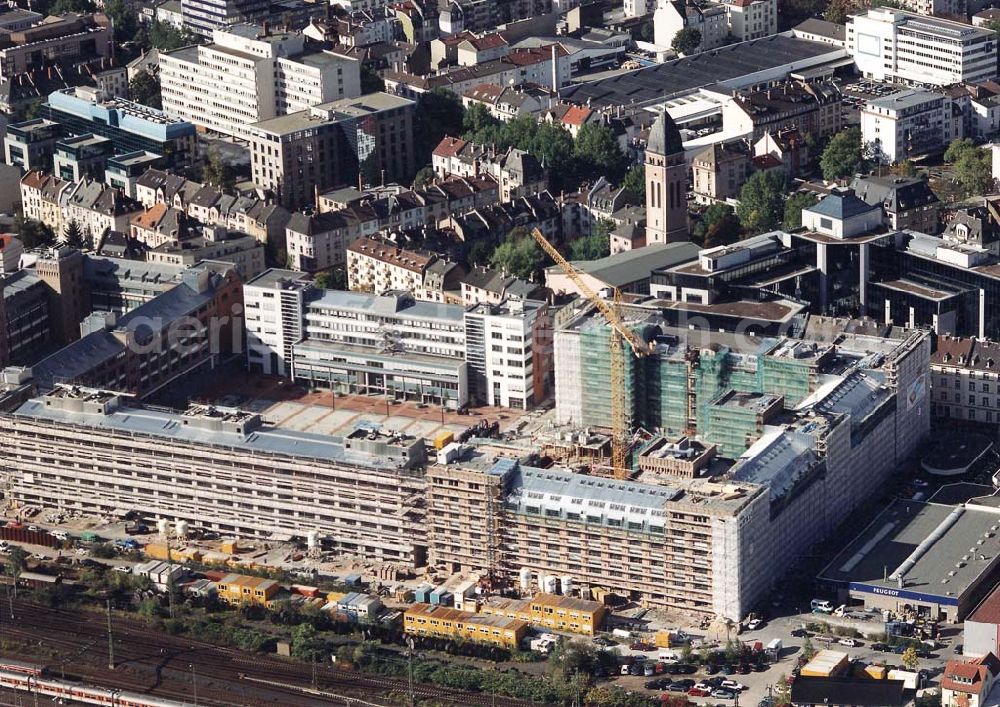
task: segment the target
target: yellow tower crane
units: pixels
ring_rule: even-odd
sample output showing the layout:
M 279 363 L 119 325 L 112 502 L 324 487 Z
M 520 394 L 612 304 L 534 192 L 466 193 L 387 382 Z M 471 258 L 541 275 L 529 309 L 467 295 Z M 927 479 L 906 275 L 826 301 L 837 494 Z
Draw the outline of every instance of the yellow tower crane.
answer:
M 610 352 L 612 455 L 612 467 L 615 478 L 627 478 L 631 473 L 630 457 L 632 431 L 630 427 L 630 417 L 626 411 L 627 401 L 625 381 L 625 357 L 622 340 L 626 340 L 636 357 L 643 358 L 652 352 L 654 346 L 646 342 L 625 324 L 620 313 L 621 291 L 613 287 L 610 302 L 593 291 L 576 268 L 562 256 L 537 228 L 532 231 L 532 235 L 545 252 L 556 262 L 576 286 L 584 297 L 593 304 L 612 328 L 610 340 Z

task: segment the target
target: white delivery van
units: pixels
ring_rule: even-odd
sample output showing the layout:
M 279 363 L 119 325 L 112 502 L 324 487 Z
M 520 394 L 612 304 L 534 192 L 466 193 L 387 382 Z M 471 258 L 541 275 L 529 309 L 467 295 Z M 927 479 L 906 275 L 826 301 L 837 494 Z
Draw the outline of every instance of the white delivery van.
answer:
M 828 613 L 828 614 L 833 612 L 834 608 L 831 602 L 827 600 L 813 599 L 810 604 L 812 611 L 817 612 Z

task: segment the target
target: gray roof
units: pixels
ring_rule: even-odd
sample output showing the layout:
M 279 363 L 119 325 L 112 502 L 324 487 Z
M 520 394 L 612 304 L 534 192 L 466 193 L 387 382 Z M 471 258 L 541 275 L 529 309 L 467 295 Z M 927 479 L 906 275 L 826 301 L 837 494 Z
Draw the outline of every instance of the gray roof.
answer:
M 841 42 L 846 41 L 846 26 L 844 25 L 816 18 L 809 18 L 792 28 L 796 31 L 830 38 Z
M 683 142 L 678 129 L 672 118 L 667 111 L 661 109 L 650 130 L 646 150 L 657 155 L 672 155 L 684 152 Z
M 681 263 L 697 259 L 700 249 L 698 245 L 692 242 L 679 242 L 666 244 L 655 244 L 590 261 L 572 261 L 577 270 L 589 274 L 610 286 L 621 287 L 649 278 L 653 270 L 675 266 Z M 557 265 L 547 269 L 555 273 L 563 272 Z
M 394 469 L 402 466 L 384 457 L 346 449 L 341 437 L 297 431 L 265 425 L 246 434 L 224 429 L 205 429 L 185 423 L 186 414 L 173 411 L 122 407 L 108 414 L 68 411 L 45 405 L 44 399 L 31 399 L 15 411 L 15 416 L 45 419 L 57 422 L 130 434 L 139 434 L 192 445 L 233 448 L 248 452 L 256 452 L 295 457 L 305 457 L 352 464 L 371 468 Z
M 579 521 L 604 525 L 617 521 L 630 529 L 661 533 L 666 521 L 664 506 L 683 495 L 683 490 L 667 486 L 644 484 L 589 476 L 556 469 L 543 469 L 525 466 L 513 460 L 499 460 L 489 473 L 509 473 L 507 503 L 518 513 L 556 514 L 565 519 L 571 514 L 579 514 Z
M 938 93 L 928 91 L 908 90 L 904 90 L 879 98 L 874 98 L 867 101 L 867 105 L 877 108 L 896 110 L 901 110 L 919 106 L 933 102 L 943 100 L 943 96 Z
M 816 455 L 814 439 L 810 434 L 797 431 L 783 431 L 776 428 L 776 433 L 754 445 L 734 467 L 732 477 L 734 481 L 757 483 L 768 487 L 772 501 L 779 499 L 800 483 L 809 480 L 815 471 L 823 469 L 824 462 Z M 747 456 L 752 451 L 754 456 Z
M 822 199 L 816 204 L 807 208 L 809 212 L 841 220 L 847 219 L 873 210 L 878 207 L 869 204 L 859 198 L 851 191 L 840 191 L 836 190 Z
M 834 558 L 821 574 L 822 579 L 838 582 L 856 582 L 894 588 L 900 588 L 893 575 L 899 572 L 903 580 L 903 588 L 944 597 L 954 603 L 972 587 L 998 557 L 996 534 L 1000 529 L 1000 518 L 992 511 L 899 499 L 892 503 Z M 981 554 L 986 555 L 987 561 L 980 560 Z
M 893 176 L 879 177 L 873 175 L 855 178 L 851 185 L 856 194 L 868 204 L 883 207 L 887 213 L 899 213 L 938 202 L 938 198 L 931 189 L 927 180 L 920 177 L 909 178 Z
M 396 292 L 379 295 L 338 290 L 318 290 L 316 297 L 309 302 L 308 311 L 314 312 L 326 309 L 342 309 L 363 311 L 368 314 L 386 317 L 402 317 L 415 319 L 447 320 L 457 324 L 464 321 L 464 306 L 415 300 L 410 293 Z
M 563 97 L 576 103 L 589 105 L 594 109 L 618 105 L 646 105 L 664 100 L 671 95 L 795 63 L 801 68 L 809 65 L 809 60 L 819 61 L 825 55 L 839 50 L 829 44 L 796 38 L 782 33 L 761 39 L 736 44 L 597 80 L 568 87 L 562 90 Z

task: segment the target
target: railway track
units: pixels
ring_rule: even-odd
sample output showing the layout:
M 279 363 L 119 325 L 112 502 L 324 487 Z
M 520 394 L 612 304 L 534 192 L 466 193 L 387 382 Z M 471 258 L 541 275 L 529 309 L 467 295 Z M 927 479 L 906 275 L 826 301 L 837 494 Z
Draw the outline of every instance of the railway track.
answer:
M 244 705 L 248 707 L 344 705 L 344 697 L 360 697 L 376 704 L 380 698 L 397 698 L 410 692 L 406 679 L 371 675 L 324 664 L 315 666 L 315 683 L 318 693 L 312 692 L 313 667 L 268 656 L 262 656 L 156 631 L 140 620 L 116 615 L 113 624 L 116 670 L 107 669 L 107 617 L 102 613 L 54 609 L 23 601 L 14 603 L 15 620 L 11 620 L 8 611 L 0 611 L 0 635 L 29 643 L 43 641 L 43 649 L 56 650 L 60 658 L 44 655 L 36 661 L 46 663 L 57 675 L 68 659 L 73 658 L 72 673 L 97 683 L 184 700 L 192 697 L 192 680 L 197 684 L 199 704 Z M 415 698 L 453 704 L 459 707 L 527 707 L 528 701 L 415 683 L 412 690 Z

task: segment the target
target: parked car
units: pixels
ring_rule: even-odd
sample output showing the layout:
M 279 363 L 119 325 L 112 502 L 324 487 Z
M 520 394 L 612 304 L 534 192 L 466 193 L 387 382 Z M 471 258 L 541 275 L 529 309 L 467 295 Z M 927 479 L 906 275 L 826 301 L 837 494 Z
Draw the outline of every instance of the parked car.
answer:
M 643 641 L 636 641 L 630 644 L 630 649 L 635 651 L 646 652 L 654 650 L 655 646 Z
M 644 685 L 646 689 L 653 690 L 660 690 L 665 689 L 673 682 L 668 678 L 658 678 L 660 679 L 649 680 Z
M 758 618 L 753 618 L 747 625 L 747 630 L 751 631 L 755 631 L 765 626 L 765 620 Z
M 741 692 L 748 689 L 747 686 L 735 681 L 729 680 L 722 680 L 720 687 L 724 689 L 728 689 L 733 691 L 737 691 Z
M 706 687 L 694 686 L 687 691 L 688 696 L 697 697 L 706 697 L 711 695 L 711 691 Z
M 862 645 L 861 641 L 853 638 L 846 637 L 838 640 L 838 644 L 849 647 L 859 647 Z
M 881 652 L 886 652 L 891 651 L 891 647 L 887 643 L 881 642 L 875 642 L 870 645 L 870 649 Z
M 686 675 L 693 674 L 697 671 L 696 666 L 689 664 L 675 664 L 666 666 L 665 670 L 668 674 L 679 675 Z
M 650 663 L 646 663 L 643 667 L 643 672 L 642 674 L 646 677 L 650 677 L 655 674 L 655 670 L 654 665 Z
M 722 688 L 711 691 L 711 697 L 715 698 L 728 699 L 735 699 L 735 695 L 732 691 Z

